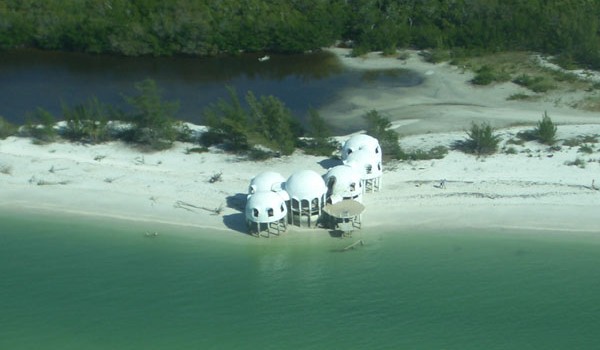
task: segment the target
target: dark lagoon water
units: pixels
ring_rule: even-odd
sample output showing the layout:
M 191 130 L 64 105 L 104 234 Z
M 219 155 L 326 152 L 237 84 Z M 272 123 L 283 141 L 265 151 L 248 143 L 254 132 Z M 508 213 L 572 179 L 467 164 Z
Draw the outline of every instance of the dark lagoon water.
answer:
M 600 337 L 600 238 L 571 233 L 491 231 L 468 230 L 447 232 L 376 230 L 359 233 L 367 245 L 359 249 L 343 253 L 337 251 L 349 241 L 327 237 L 304 239 L 292 231 L 273 239 L 257 239 L 230 232 L 198 232 L 165 226 L 159 238 L 143 238 L 144 226 L 129 223 L 61 216 L 0 214 L 0 349 L 14 349 L 404 349 L 598 349 Z
M 257 55 L 242 55 L 235 57 L 201 58 L 187 57 L 141 57 L 137 58 L 24 50 L 0 52 L 0 115 L 15 123 L 23 123 L 27 114 L 40 106 L 60 117 L 61 101 L 72 106 L 83 102 L 94 95 L 101 101 L 117 106 L 124 107 L 123 96 L 135 94 L 134 83 L 149 78 L 154 79 L 163 90 L 165 99 L 180 101 L 179 119 L 202 124 L 202 112 L 206 106 L 228 96 L 226 86 L 233 86 L 242 98 L 248 91 L 253 91 L 256 96 L 272 95 L 282 99 L 298 119 L 303 120 L 309 108 L 317 108 L 338 98 L 338 92 L 348 87 L 391 86 L 412 86 L 422 83 L 422 77 L 406 70 L 363 71 L 348 69 L 341 66 L 335 56 L 325 52 L 297 55 L 275 55 L 265 62 L 259 62 Z

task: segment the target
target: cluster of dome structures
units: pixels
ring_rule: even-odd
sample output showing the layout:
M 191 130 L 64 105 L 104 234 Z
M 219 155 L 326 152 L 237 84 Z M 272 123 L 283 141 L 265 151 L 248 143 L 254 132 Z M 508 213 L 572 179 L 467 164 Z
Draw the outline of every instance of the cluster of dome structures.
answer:
M 342 164 L 331 168 L 322 176 L 311 170 L 303 170 L 293 173 L 287 180 L 277 172 L 267 171 L 257 175 L 251 180 L 248 191 L 245 215 L 249 232 L 258 236 L 263 235 L 278 234 L 286 230 L 288 223 L 292 225 L 313 227 L 320 223 L 333 229 L 339 229 L 346 232 L 360 226 L 361 220 L 363 193 L 380 191 L 382 182 L 382 153 L 378 140 L 365 134 L 358 134 L 349 138 L 344 144 L 341 152 Z

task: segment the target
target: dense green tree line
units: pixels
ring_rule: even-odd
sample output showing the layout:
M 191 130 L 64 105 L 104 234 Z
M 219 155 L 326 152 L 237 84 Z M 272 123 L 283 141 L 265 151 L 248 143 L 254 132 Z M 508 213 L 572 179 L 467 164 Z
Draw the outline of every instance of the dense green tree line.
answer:
M 338 40 L 352 40 L 357 53 L 373 50 L 393 51 L 397 47 L 485 50 L 532 49 L 560 55 L 566 59 L 600 67 L 600 1 L 594 0 L 312 0 L 172 0 L 5 0 L 0 3 L 0 46 L 7 48 L 24 46 L 54 49 L 112 53 L 127 55 L 161 55 L 180 54 L 211 55 L 244 51 L 301 52 L 329 45 Z

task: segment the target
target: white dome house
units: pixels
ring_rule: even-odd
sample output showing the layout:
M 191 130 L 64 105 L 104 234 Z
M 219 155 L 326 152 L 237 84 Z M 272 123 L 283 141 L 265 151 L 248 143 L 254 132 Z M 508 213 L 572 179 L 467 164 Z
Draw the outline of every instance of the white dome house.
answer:
M 270 171 L 266 171 L 255 176 L 251 181 L 248 190 L 248 198 L 252 195 L 259 192 L 274 192 L 278 194 L 285 200 L 289 200 L 289 197 L 287 193 L 284 189 L 285 178 L 280 174 L 276 172 Z
M 352 199 L 362 203 L 363 184 L 362 177 L 361 179 L 362 172 L 348 165 L 340 165 L 329 169 L 327 173 L 323 177 L 328 190 L 327 195 L 327 202 L 333 204 L 334 204 L 342 200 Z
M 245 208 L 245 215 L 248 227 L 250 233 L 255 233 L 260 236 L 262 232 L 266 232 L 268 237 L 271 233 L 278 234 L 286 229 L 286 225 L 287 209 L 284 198 L 274 192 L 268 191 L 263 192 L 258 192 L 249 196 Z
M 323 179 L 319 174 L 311 170 L 303 170 L 295 173 L 290 176 L 285 184 L 285 188 L 290 198 L 290 205 L 289 209 L 290 221 L 292 224 L 297 223 L 300 227 L 304 219 L 309 227 L 315 224 L 320 216 L 324 205 L 327 188 Z
M 381 190 L 383 169 L 382 168 L 382 162 L 380 158 L 363 148 L 362 150 L 354 151 L 343 161 L 345 165 L 348 165 L 361 172 L 361 177 L 363 184 L 363 192 L 373 192 Z
M 377 139 L 371 136 L 364 134 L 357 134 L 350 137 L 344 144 L 342 148 L 342 152 L 341 156 L 342 160 L 346 160 L 351 154 L 357 151 L 362 150 L 367 151 L 375 157 L 380 161 L 382 160 L 382 153 L 381 148 Z

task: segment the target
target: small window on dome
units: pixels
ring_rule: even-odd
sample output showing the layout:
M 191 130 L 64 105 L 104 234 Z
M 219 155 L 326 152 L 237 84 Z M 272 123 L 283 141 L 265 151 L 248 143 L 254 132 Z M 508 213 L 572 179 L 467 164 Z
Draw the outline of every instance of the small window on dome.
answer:
M 381 171 L 381 163 L 378 163 L 378 170 Z
M 379 147 L 376 147 L 375 152 L 377 154 L 380 152 Z
M 348 149 L 347 152 L 348 156 L 349 155 L 353 152 L 352 149 Z
M 280 207 L 281 212 L 283 213 L 285 209 L 284 210 L 284 206 L 283 203 Z
M 356 187 L 356 182 L 355 184 L 354 182 L 350 184 L 350 191 L 355 191 Z
M 268 208 L 267 213 L 269 217 L 273 217 L 274 216 L 274 212 L 272 208 Z
M 372 172 L 372 165 L 367 165 L 366 168 L 366 172 L 367 174 L 371 174 Z
M 258 209 L 254 208 L 253 211 L 253 215 L 254 217 L 258 217 L 259 216 L 259 212 Z

